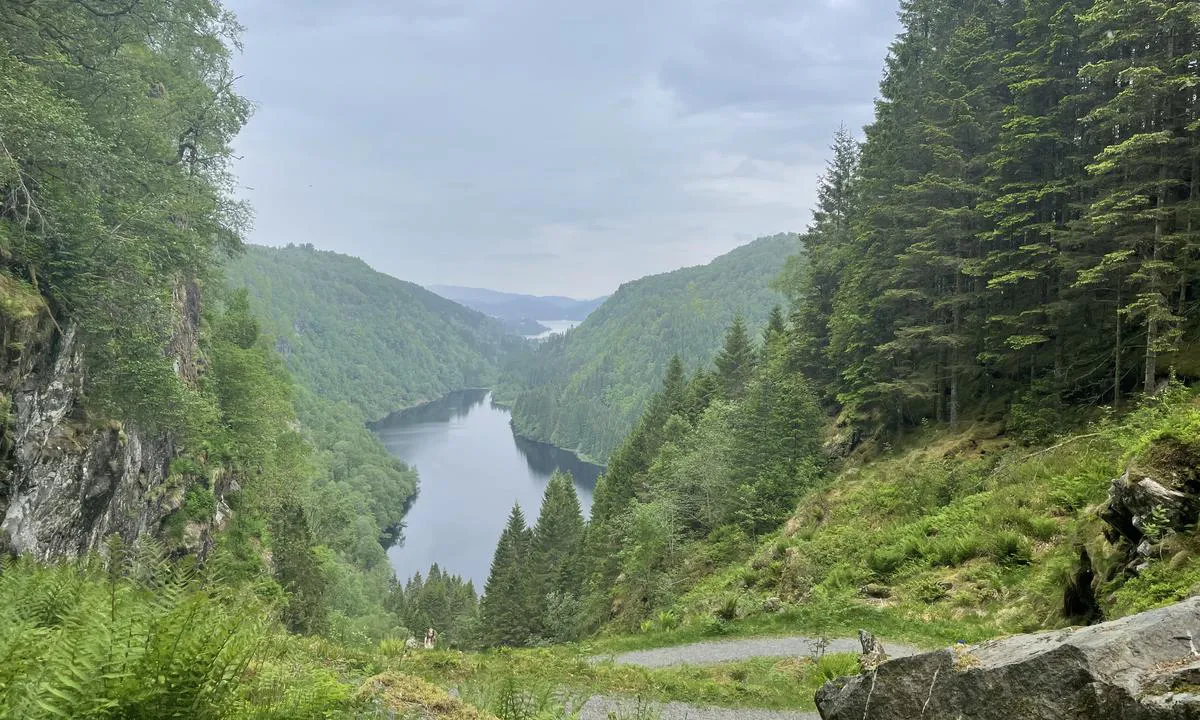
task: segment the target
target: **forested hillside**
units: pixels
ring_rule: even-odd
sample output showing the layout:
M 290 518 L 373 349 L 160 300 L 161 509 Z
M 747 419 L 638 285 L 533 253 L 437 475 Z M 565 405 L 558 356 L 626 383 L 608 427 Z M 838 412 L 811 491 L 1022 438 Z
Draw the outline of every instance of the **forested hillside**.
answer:
M 1196 90 L 1198 8 L 1196 3 L 1116 0 L 950 5 L 924 0 L 903 5 L 904 32 L 892 47 L 876 113 L 860 149 L 841 136 L 814 225 L 805 237 L 808 261 L 787 287 L 794 303 L 802 372 L 862 427 L 904 428 L 926 419 L 954 423 L 983 414 L 996 416 L 1010 399 L 1029 412 L 1074 404 L 1119 403 L 1133 390 L 1151 391 L 1172 370 L 1195 374 L 1195 362 L 1185 351 L 1196 334 L 1197 267 L 1200 234 L 1200 110 Z
M 778 284 L 791 299 L 790 321 L 776 315 L 757 344 L 735 322 L 712 368 L 687 378 L 683 363 L 673 363 L 633 433 L 614 452 L 596 490 L 586 544 L 588 580 L 578 588 L 592 622 L 630 628 L 668 608 L 722 622 L 775 611 L 791 601 L 842 621 L 883 605 L 892 621 L 927 622 L 931 605 L 953 631 L 978 636 L 1128 613 L 1194 593 L 1200 562 L 1194 525 L 1175 513 L 1172 497 L 1195 497 L 1194 464 L 1200 450 L 1195 394 L 1169 381 L 1196 379 L 1200 238 L 1200 5 L 1180 2 L 965 3 L 919 0 L 902 5 L 903 32 L 890 53 L 875 117 L 861 145 L 845 130 L 836 136 L 812 222 Z M 552 433 L 560 426 L 536 424 L 562 407 L 533 392 L 518 400 L 520 427 Z M 713 582 L 710 572 L 758 545 L 758 553 Z M 568 355 L 572 337 L 546 350 Z M 1147 481 L 1166 488 L 1154 500 Z
M 326 399 L 349 402 L 361 408 L 368 419 L 378 419 L 395 410 L 437 398 L 453 390 L 492 385 L 505 353 L 520 346 L 522 340 L 507 336 L 498 322 L 419 287 L 378 272 L 356 258 L 303 246 L 272 248 L 251 246 L 225 268 L 230 285 L 248 289 L 252 306 L 298 381 Z
M 624 284 L 576 329 L 541 343 L 529 356 L 510 362 L 500 394 L 514 399 L 513 427 L 523 435 L 603 460 L 631 429 L 673 355 L 678 355 L 689 369 L 707 363 L 720 345 L 723 329 L 737 316 L 743 316 L 751 329 L 761 327 L 772 307 L 783 300 L 770 286 L 788 256 L 798 251 L 796 236 L 783 234 L 757 240 L 703 265 L 674 271 Z

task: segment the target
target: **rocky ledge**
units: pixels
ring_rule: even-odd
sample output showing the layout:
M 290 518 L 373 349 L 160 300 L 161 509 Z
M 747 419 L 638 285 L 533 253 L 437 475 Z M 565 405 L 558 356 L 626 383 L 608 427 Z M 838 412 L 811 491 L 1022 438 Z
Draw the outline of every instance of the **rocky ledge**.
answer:
M 962 646 L 884 662 L 868 673 L 827 683 L 815 696 L 822 720 L 1200 720 L 1200 597 L 1170 606 L 1089 627 L 1015 636 L 975 646 Z

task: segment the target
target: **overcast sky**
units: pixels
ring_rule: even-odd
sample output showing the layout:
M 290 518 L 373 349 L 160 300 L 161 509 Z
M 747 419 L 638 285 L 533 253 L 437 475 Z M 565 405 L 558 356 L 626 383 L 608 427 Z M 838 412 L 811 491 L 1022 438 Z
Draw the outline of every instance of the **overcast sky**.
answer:
M 274 245 L 302 242 L 359 256 L 381 271 L 422 284 L 458 284 L 529 293 L 597 296 L 640 276 L 703 262 L 759 236 L 804 228 L 831 136 L 842 122 L 856 131 L 869 120 L 887 46 L 898 28 L 892 0 L 226 0 L 245 26 L 245 51 L 236 61 L 242 92 L 257 104 L 256 115 L 236 142 L 243 193 L 257 211 L 251 242 Z

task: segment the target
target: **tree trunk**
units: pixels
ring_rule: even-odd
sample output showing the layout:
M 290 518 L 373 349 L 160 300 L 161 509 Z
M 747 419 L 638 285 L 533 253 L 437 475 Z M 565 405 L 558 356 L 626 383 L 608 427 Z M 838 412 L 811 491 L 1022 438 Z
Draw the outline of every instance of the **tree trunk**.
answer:
M 1122 349 L 1121 288 L 1120 279 L 1118 279 L 1117 287 L 1116 306 L 1116 313 L 1114 375 L 1113 402 L 1114 407 L 1119 406 L 1121 398 L 1121 385 L 1122 369 L 1121 365 L 1122 357 Z
M 959 356 L 958 348 L 961 312 L 959 301 L 961 299 L 962 289 L 961 285 L 962 273 L 956 269 L 954 285 L 955 302 L 952 315 L 952 337 L 955 344 L 950 351 L 950 392 L 948 413 L 950 429 L 956 428 L 958 422 Z

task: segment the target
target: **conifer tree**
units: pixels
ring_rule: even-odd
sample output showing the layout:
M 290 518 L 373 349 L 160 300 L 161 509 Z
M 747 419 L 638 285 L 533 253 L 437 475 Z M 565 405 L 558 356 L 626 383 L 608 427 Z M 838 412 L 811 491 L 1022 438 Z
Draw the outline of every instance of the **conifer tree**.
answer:
M 1147 394 L 1155 389 L 1159 356 L 1174 349 L 1180 334 L 1180 301 L 1186 294 L 1187 281 L 1175 259 L 1193 257 L 1198 244 L 1194 225 L 1197 139 L 1195 81 L 1200 50 L 1200 14 L 1192 3 L 1169 0 L 1097 0 L 1082 18 L 1094 60 L 1083 67 L 1080 74 L 1098 88 L 1101 98 L 1084 120 L 1111 133 L 1109 141 L 1086 169 L 1096 179 L 1097 191 L 1084 220 L 1095 235 L 1112 240 L 1112 248 L 1094 266 L 1081 270 L 1080 283 L 1096 283 L 1114 277 L 1127 287 L 1117 312 L 1141 326 L 1142 386 Z
M 736 316 L 726 333 L 723 348 L 718 354 L 715 360 L 719 382 L 725 397 L 732 399 L 741 397 L 752 375 L 755 364 L 755 352 L 744 322 L 741 316 Z
M 548 613 L 547 598 L 552 596 L 578 598 L 581 594 L 583 568 L 581 554 L 583 548 L 584 520 L 570 473 L 555 472 L 551 477 L 544 493 L 538 519 L 533 529 L 530 559 L 532 590 L 539 609 L 537 616 L 544 619 Z M 540 629 L 542 636 L 549 636 L 548 628 L 543 624 Z M 552 638 L 562 640 L 569 638 Z
M 803 372 L 826 392 L 830 392 L 837 378 L 826 356 L 829 343 L 829 324 L 833 311 L 834 297 L 847 263 L 851 261 L 849 251 L 858 185 L 860 146 L 847 129 L 843 127 L 838 130 L 831 147 L 832 155 L 818 184 L 816 207 L 813 212 L 813 220 L 801 240 L 803 252 L 791 258 L 779 285 L 792 304 L 792 321 Z
M 501 535 L 494 555 L 481 604 L 482 627 L 481 634 L 486 643 L 494 645 L 521 645 L 527 642 L 533 632 L 536 606 L 531 593 L 533 586 L 530 575 L 530 534 L 519 504 L 514 504 L 505 528 Z
M 787 329 L 787 324 L 782 309 L 778 304 L 771 308 L 766 326 L 763 328 L 762 347 L 765 356 L 768 347 L 774 340 L 783 336 Z
M 979 205 L 990 227 L 980 236 L 987 250 L 980 268 L 986 281 L 988 328 L 979 357 L 991 371 L 1025 386 L 1049 375 L 1053 389 L 1067 389 L 1069 376 L 1078 383 L 1092 367 L 1083 365 L 1068 367 L 1067 343 L 1094 356 L 1089 347 L 1111 335 L 1106 330 L 1068 339 L 1070 329 L 1088 322 L 1088 307 L 1095 299 L 1082 297 L 1071 286 L 1073 257 L 1093 251 L 1084 243 L 1074 243 L 1074 227 L 1080 216 L 1080 194 L 1086 161 L 1093 153 L 1084 137 L 1079 118 L 1086 114 L 1079 76 L 1083 56 L 1078 17 L 1090 0 L 1030 0 L 1023 17 L 1013 24 L 1018 37 L 1000 61 L 1010 98 L 990 162 L 988 198 Z M 1113 315 L 1106 312 L 1089 320 L 1092 325 Z

